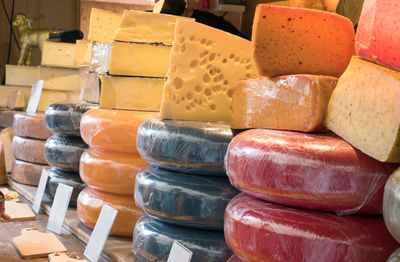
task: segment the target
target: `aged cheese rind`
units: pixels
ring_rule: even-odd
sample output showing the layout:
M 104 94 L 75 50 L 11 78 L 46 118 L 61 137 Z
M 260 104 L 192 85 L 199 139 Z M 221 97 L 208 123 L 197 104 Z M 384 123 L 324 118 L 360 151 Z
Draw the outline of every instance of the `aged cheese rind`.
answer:
M 33 114 L 21 113 L 14 114 L 14 120 L 13 125 L 16 135 L 26 137 L 37 139 L 42 139 L 44 140 L 52 136 L 52 132 L 47 129 L 45 123 L 45 117 L 43 113 Z
M 26 138 L 18 136 L 14 136 L 12 143 L 12 148 L 13 154 L 16 159 L 25 161 L 33 163 L 44 164 L 48 164 L 44 156 L 44 152 L 45 140 Z
M 13 123 L 14 115 L 18 114 L 20 112 L 13 110 L 0 110 L 0 127 L 5 128 L 13 127 Z
M 398 193 L 400 189 L 400 167 L 390 176 L 386 183 L 384 194 L 383 205 L 383 217 L 386 225 L 389 231 L 394 238 L 399 242 L 400 240 L 400 209 L 399 202 Z
M 345 70 L 354 52 L 354 39 L 355 37 L 353 25 L 350 20 L 342 16 L 324 11 L 261 4 L 257 6 L 255 16 L 253 27 L 252 42 L 254 49 L 254 56 L 260 75 L 265 76 L 278 76 L 294 74 L 308 74 L 323 75 L 339 77 Z
M 99 42 L 112 43 L 115 32 L 119 26 L 121 21 L 121 14 L 119 14 L 112 12 L 95 8 L 92 8 L 90 18 L 89 32 L 87 38 L 92 41 Z
M 400 72 L 392 70 L 354 56 L 351 61 L 346 71 L 339 80 L 336 88 L 331 97 L 328 107 L 325 123 L 327 127 L 364 153 L 382 162 L 395 162 L 400 163 Z
M 230 121 L 230 108 L 232 99 L 233 85 L 240 80 L 256 78 L 258 74 L 252 56 L 251 43 L 244 39 L 205 25 L 188 20 L 178 19 L 175 28 L 175 38 L 171 55 L 167 81 L 164 87 L 161 109 L 161 119 L 173 119 L 207 121 Z
M 75 43 L 67 43 L 59 42 L 45 41 L 43 47 L 41 65 L 48 66 L 60 67 L 73 68 L 77 68 L 74 63 L 76 55 L 76 47 Z
M 20 183 L 29 185 L 36 186 L 38 185 L 41 175 L 43 169 L 48 169 L 51 167 L 47 165 L 36 164 L 18 160 L 14 159 L 13 162 L 11 177 L 14 180 Z

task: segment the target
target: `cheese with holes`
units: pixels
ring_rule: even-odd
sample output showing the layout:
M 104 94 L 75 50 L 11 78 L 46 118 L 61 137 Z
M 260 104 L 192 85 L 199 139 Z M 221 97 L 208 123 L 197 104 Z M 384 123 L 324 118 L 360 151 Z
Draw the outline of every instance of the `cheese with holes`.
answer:
M 76 55 L 76 43 L 67 43 L 59 42 L 45 41 L 43 46 L 42 55 L 41 65 L 58 67 L 75 68 L 74 62 Z
M 279 77 L 258 79 L 242 81 L 236 84 L 233 89 L 233 93 L 231 113 L 231 128 L 236 129 L 261 128 L 281 129 L 308 132 L 324 129 L 323 124 L 330 97 L 337 83 L 338 78 L 326 76 L 306 75 L 290 75 Z
M 170 119 L 209 121 L 230 121 L 230 109 L 234 84 L 240 80 L 258 77 L 252 58 L 251 43 L 244 39 L 205 25 L 188 20 L 178 19 L 175 28 L 175 39 L 171 54 L 170 67 L 168 73 L 168 79 L 165 85 L 161 108 L 161 118 Z
M 77 201 L 77 212 L 80 219 L 84 224 L 93 229 L 103 206 L 105 203 L 118 211 L 118 212 L 110 233 L 112 235 L 132 238 L 134 227 L 137 221 L 144 213 L 135 205 L 133 196 L 119 195 L 102 192 L 88 187 L 81 191 Z
M 39 71 L 39 67 L 37 66 L 29 66 L 15 65 L 11 65 L 7 64 L 5 69 L 6 77 L 5 85 L 7 86 L 11 85 L 16 86 L 30 86 L 36 81 L 40 78 L 38 77 Z
M 165 14 L 159 14 L 148 12 L 129 10 L 125 10 L 122 16 L 120 25 L 115 34 L 114 39 L 118 41 L 149 43 L 163 43 L 168 45 L 172 44 L 174 37 L 174 29 L 177 18 L 181 19 L 184 17 Z M 186 18 L 192 20 L 194 19 L 188 18 Z
M 115 77 L 105 76 L 101 78 L 102 85 L 101 87 L 100 108 L 113 109 L 132 110 L 155 111 L 159 111 L 160 107 L 163 90 L 163 86 L 165 82 L 164 78 L 127 77 Z
M 387 162 L 396 162 L 400 163 L 400 72 L 392 70 L 354 56 L 351 61 L 349 66 L 346 71 L 339 80 L 336 88 L 332 95 L 328 108 L 325 123 L 327 127 L 366 154 L 380 161 Z
M 45 139 L 49 138 L 53 133 L 47 129 L 45 123 L 45 117 L 43 113 L 31 114 L 21 112 L 14 115 L 14 125 L 13 125 L 16 135 L 24 137 L 39 139 Z
M 139 155 L 133 154 L 121 153 L 103 150 L 98 150 L 94 148 L 90 148 L 83 153 L 80 162 L 80 175 L 83 181 L 92 188 L 109 193 L 127 195 L 133 196 L 134 190 L 135 177 L 139 170 L 147 164 Z
M 262 76 L 278 76 L 296 74 L 309 74 L 333 76 L 338 77 L 344 72 L 354 52 L 354 40 L 355 36 L 352 22 L 348 19 L 342 16 L 332 13 L 316 10 L 267 5 L 263 4 L 257 6 L 253 25 L 252 42 L 254 50 L 254 55 L 259 72 Z
M 31 88 L 32 87 L 14 86 L 6 86 L 0 85 L 0 108 L 9 108 L 10 103 L 10 99 L 12 99 L 12 96 L 17 92 L 22 92 L 24 97 L 24 100 L 27 104 L 30 98 Z
M 400 9 L 400 4 L 398 1 L 388 0 L 364 0 L 360 18 L 358 25 L 356 37 L 356 51 L 357 55 L 386 67 L 399 71 L 400 71 L 400 19 L 399 15 Z
M 171 50 L 171 46 L 157 44 L 135 43 L 117 42 L 112 43 L 110 63 L 109 73 L 113 75 L 139 76 L 154 77 L 165 77 L 168 70 L 169 60 Z
M 37 186 L 39 182 L 41 175 L 43 169 L 47 169 L 51 168 L 47 165 L 37 164 L 23 161 L 14 159 L 12 164 L 12 168 L 11 177 L 14 181 L 24 184 L 35 186 Z
M 44 156 L 44 152 L 45 140 L 26 138 L 18 136 L 14 136 L 12 143 L 12 149 L 14 156 L 16 159 L 34 163 L 43 164 L 48 164 Z
M 92 54 L 93 42 L 92 42 L 88 40 L 76 40 L 76 56 L 74 61 L 74 65 L 77 66 L 81 67 L 82 66 L 88 66 L 91 64 Z
M 333 214 L 298 209 L 277 205 L 254 198 L 245 194 L 239 194 L 227 205 L 224 224 L 227 244 L 236 255 L 249 262 L 270 261 L 314 262 L 357 261 L 385 262 L 390 255 L 399 245 L 390 235 L 381 217 L 377 216 L 337 216 Z
M 82 116 L 81 123 L 81 134 L 82 138 L 90 147 L 117 152 L 132 153 L 137 153 L 136 143 L 137 137 L 137 131 L 139 127 L 146 119 L 157 116 L 158 112 L 131 111 L 123 110 L 96 109 L 91 109 Z
M 89 27 L 88 40 L 97 42 L 101 42 L 112 43 L 115 32 L 118 28 L 120 24 L 121 20 L 121 14 L 99 9 L 93 8 L 92 7 L 90 17 L 90 23 Z

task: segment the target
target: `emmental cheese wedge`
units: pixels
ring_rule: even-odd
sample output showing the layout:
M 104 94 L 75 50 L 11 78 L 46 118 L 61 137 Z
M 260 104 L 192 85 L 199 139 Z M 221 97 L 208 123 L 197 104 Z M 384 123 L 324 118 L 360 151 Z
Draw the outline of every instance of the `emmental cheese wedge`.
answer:
M 327 127 L 366 154 L 380 161 L 387 162 L 400 162 L 400 72 L 392 70 L 354 56 L 351 61 L 346 71 L 340 79 L 329 103 L 325 123 Z
M 259 77 L 253 62 L 250 42 L 244 39 L 193 21 L 178 19 L 175 28 L 175 36 L 168 74 L 168 79 L 165 85 L 161 109 L 161 118 L 166 119 L 194 120 L 205 121 L 230 121 L 230 109 L 234 84 L 239 81 Z
M 131 110 L 159 111 L 160 107 L 163 90 L 163 86 L 165 82 L 164 78 L 129 77 L 115 77 L 105 76 L 101 78 L 102 83 L 100 101 L 100 108 L 114 109 Z
M 257 6 L 253 27 L 252 41 L 254 49 L 254 55 L 258 68 L 260 74 L 264 76 L 277 76 L 295 74 L 306 74 L 325 75 L 338 77 L 344 72 L 354 52 L 354 40 L 355 36 L 353 26 L 350 20 L 337 14 L 316 10 L 267 5 L 263 4 Z
M 112 45 L 110 63 L 109 73 L 113 75 L 138 76 L 155 77 L 165 77 L 168 70 L 169 59 L 171 50 L 171 46 L 169 46 L 158 44 L 131 43 L 121 42 L 114 42 Z
M 74 62 L 76 55 L 76 45 L 71 43 L 54 42 L 50 41 L 46 41 L 43 46 L 42 57 L 41 65 L 50 66 L 61 67 L 72 68 L 76 68 Z
M 116 13 L 100 9 L 92 8 L 90 18 L 90 23 L 89 27 L 88 40 L 99 42 L 112 43 L 115 32 L 120 24 L 121 18 L 121 14 Z
M 310 132 L 323 129 L 323 123 L 330 97 L 337 83 L 338 78 L 326 76 L 306 75 L 291 75 L 287 76 L 249 80 L 239 82 L 234 88 L 232 103 L 231 128 L 236 129 L 261 128 L 282 129 L 296 131 Z

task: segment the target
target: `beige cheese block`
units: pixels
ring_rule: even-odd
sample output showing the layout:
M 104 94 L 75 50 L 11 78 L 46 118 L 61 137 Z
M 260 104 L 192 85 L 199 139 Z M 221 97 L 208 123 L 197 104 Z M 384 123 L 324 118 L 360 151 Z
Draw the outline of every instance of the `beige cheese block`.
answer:
M 26 104 L 28 103 L 30 96 L 31 91 L 31 87 L 17 86 L 8 86 L 0 85 L 0 108 L 9 108 L 10 103 L 10 99 L 14 96 L 16 92 L 21 91 L 24 95 L 24 100 Z
M 121 17 L 123 15 L 112 12 L 100 9 L 92 8 L 90 18 L 90 23 L 89 27 L 88 40 L 99 42 L 112 43 L 115 32 L 120 25 Z
M 36 139 L 26 138 L 18 136 L 14 136 L 12 143 L 12 151 L 15 159 L 33 163 L 44 164 L 48 164 L 45 158 L 44 149 L 46 140 L 42 140 Z
M 69 92 L 57 91 L 51 91 L 43 90 L 41 96 L 39 104 L 37 108 L 36 112 L 44 112 L 48 106 L 54 103 L 67 102 L 77 102 L 79 101 L 80 91 Z
M 67 91 L 76 91 L 80 89 L 79 69 L 65 68 L 43 67 L 39 67 L 39 79 L 44 80 L 43 89 L 44 90 Z
M 92 56 L 92 54 L 93 42 L 92 42 L 88 40 L 77 40 L 76 43 L 76 56 L 74 62 L 75 66 L 81 67 L 82 66 L 89 66 L 91 62 Z
M 51 166 L 32 163 L 27 162 L 14 159 L 13 158 L 13 163 L 11 177 L 14 180 L 20 183 L 35 186 L 37 186 L 40 180 L 41 174 L 43 169 L 44 169 L 48 170 Z
M 105 76 L 101 78 L 102 84 L 100 102 L 100 108 L 113 109 L 132 110 L 155 111 L 159 111 L 160 107 L 163 90 L 163 86 L 165 82 L 165 78 L 155 78 L 133 77 L 117 77 Z
M 30 86 L 39 79 L 39 67 L 37 66 L 24 66 L 10 65 L 6 65 L 6 81 L 5 83 L 8 87 L 9 85 L 16 86 Z M 0 100 L 2 96 L 0 94 Z
M 171 46 L 174 38 L 174 30 L 177 18 L 192 20 L 192 18 L 185 18 L 178 16 L 163 14 L 159 14 L 148 12 L 129 10 L 125 10 L 122 16 L 120 25 L 115 34 L 114 40 L 129 42 L 150 43 L 163 43 Z
M 43 47 L 41 65 L 48 66 L 60 67 L 71 68 L 78 68 L 74 64 L 75 59 L 76 55 L 76 44 L 72 43 L 65 43 L 59 42 L 45 41 Z
M 109 73 L 112 75 L 139 76 L 152 77 L 165 77 L 168 70 L 169 62 L 169 58 L 171 50 L 171 46 L 168 46 L 156 44 L 128 43 L 124 42 L 115 42 L 112 44 Z

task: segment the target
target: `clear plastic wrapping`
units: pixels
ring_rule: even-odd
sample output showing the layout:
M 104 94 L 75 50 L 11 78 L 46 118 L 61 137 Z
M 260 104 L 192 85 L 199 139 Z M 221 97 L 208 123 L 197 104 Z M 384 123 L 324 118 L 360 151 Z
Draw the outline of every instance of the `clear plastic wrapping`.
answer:
M 223 168 L 224 157 L 229 143 L 233 136 L 232 131 L 227 123 L 215 122 L 188 121 L 174 120 L 161 120 L 157 118 L 152 118 L 145 121 L 140 127 L 138 131 L 137 146 L 139 152 L 145 160 L 155 165 L 178 172 L 209 175 L 225 176 L 225 172 Z
M 43 164 L 47 164 L 44 154 L 45 140 L 34 139 L 26 138 L 18 136 L 14 136 L 12 143 L 12 150 L 13 154 L 16 159 L 34 163 Z
M 398 165 L 380 162 L 364 154 L 342 139 L 329 134 L 323 135 L 309 134 L 285 131 L 255 129 L 246 131 L 236 136 L 229 145 L 225 160 L 225 165 L 228 177 L 233 185 L 240 190 L 261 199 L 289 206 L 334 212 L 340 215 L 348 215 L 356 213 L 375 214 L 382 214 L 383 191 L 385 182 Z
M 270 261 L 313 262 L 359 261 L 372 262 L 384 262 L 399 245 L 390 235 L 386 228 L 382 218 L 378 216 L 352 216 L 342 217 L 332 214 L 286 207 L 262 201 L 242 193 L 234 198 L 227 207 L 225 215 L 225 237 L 229 247 L 239 257 L 249 262 Z
M 399 196 L 400 192 L 400 167 L 390 176 L 386 183 L 384 194 L 383 205 L 383 214 L 384 220 L 389 231 L 394 238 L 400 243 L 400 200 Z
M 52 132 L 46 128 L 45 121 L 45 116 L 43 113 L 31 114 L 21 112 L 14 115 L 14 120 L 13 125 L 16 135 L 24 137 L 39 139 L 46 139 L 52 136 Z
M 153 220 L 146 216 L 142 216 L 136 224 L 133 239 L 133 252 L 138 261 L 165 262 L 167 261 L 173 242 L 177 241 L 194 253 L 190 262 L 220 262 L 225 261 L 230 257 L 232 253 L 226 244 L 223 233 L 211 231 L 205 231 L 175 226 Z
M 99 73 L 106 73 L 110 70 L 109 69 L 111 50 L 111 43 L 95 42 L 93 42 L 92 57 L 91 64 L 89 68 L 91 72 L 92 71 Z
M 51 167 L 47 165 L 36 164 L 23 161 L 15 159 L 13 159 L 11 178 L 16 181 L 20 183 L 29 185 L 33 186 L 37 186 L 39 182 L 41 175 L 43 169 L 48 169 Z
M 228 203 L 238 192 L 229 182 L 227 178 L 198 176 L 168 171 L 155 167 L 147 166 L 136 176 L 135 191 L 135 200 L 137 205 L 148 215 L 158 220 L 180 226 L 189 227 L 206 230 L 215 230 L 222 231 L 225 209 Z
M 80 69 L 80 90 L 81 88 L 80 100 L 85 101 L 90 103 L 99 104 L 100 94 L 100 88 L 99 73 L 90 71 L 85 68 L 81 68 L 83 69 Z

